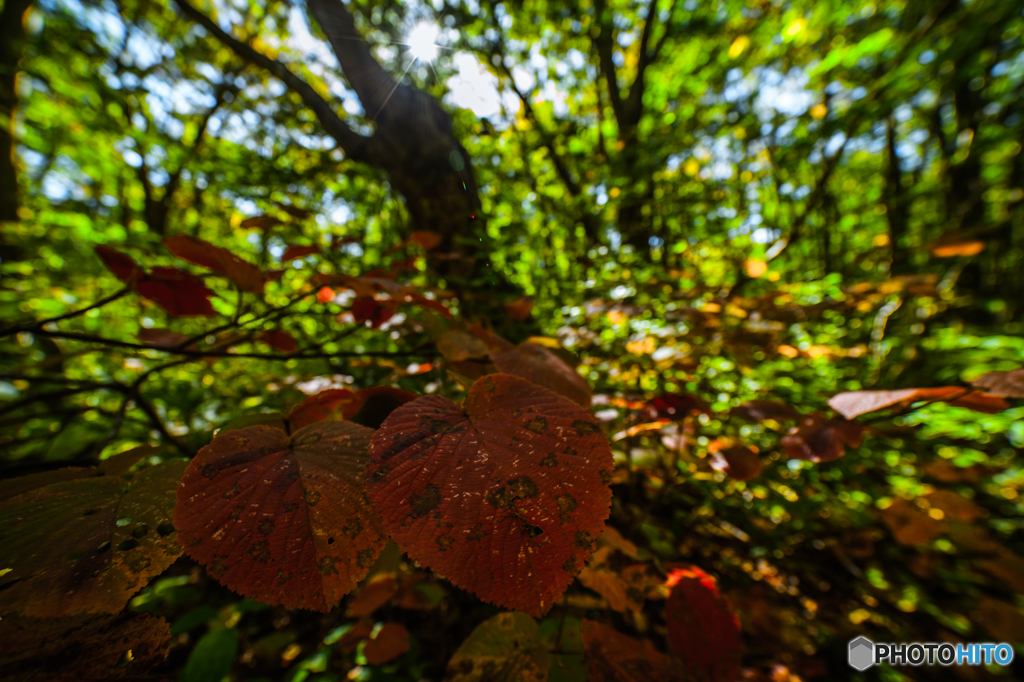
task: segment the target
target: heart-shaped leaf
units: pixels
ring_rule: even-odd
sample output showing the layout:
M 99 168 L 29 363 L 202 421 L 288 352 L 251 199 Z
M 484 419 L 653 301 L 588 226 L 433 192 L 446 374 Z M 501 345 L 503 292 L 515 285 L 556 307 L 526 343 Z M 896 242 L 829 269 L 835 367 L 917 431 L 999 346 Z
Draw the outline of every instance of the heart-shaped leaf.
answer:
M 216 314 L 209 300 L 214 293 L 207 288 L 201 279 L 179 269 L 168 267 L 154 267 L 151 272 L 135 283 L 135 290 L 142 296 L 154 302 L 172 316 L 208 316 Z
M 154 576 L 166 569 L 181 553 L 172 522 L 173 496 L 185 467 L 185 462 L 169 462 L 145 468 L 133 474 L 128 470 L 146 452 L 137 451 L 111 458 L 95 469 L 64 469 L 4 481 L 0 491 L 0 562 L 6 570 L 0 578 L 0 613 L 17 612 L 36 617 L 51 617 L 77 613 L 116 612 Z
M 609 444 L 593 417 L 569 400 L 517 377 L 495 374 L 477 380 L 461 408 L 443 397 L 425 396 L 400 407 L 391 414 L 373 438 L 367 470 L 369 495 L 398 545 L 411 556 L 484 600 L 539 616 L 550 608 L 589 558 L 609 512 L 612 461 Z
M 163 239 L 164 246 L 176 256 L 191 263 L 207 268 L 232 280 L 241 291 L 256 293 L 262 292 L 264 287 L 264 278 L 259 268 L 224 248 L 216 246 L 204 240 L 182 234 Z
M 210 575 L 233 590 L 265 603 L 327 611 L 352 589 L 369 569 L 386 540 L 381 520 L 368 504 L 361 482 L 372 430 L 350 422 L 324 421 L 302 428 L 291 435 L 271 426 L 253 426 L 221 433 L 192 460 L 179 486 L 175 511 L 181 542 L 190 556 L 206 566 Z
M 100 245 L 95 250 L 105 266 L 114 274 L 116 278 L 122 282 L 130 284 L 137 280 L 144 274 L 142 268 L 129 256 L 108 246 Z

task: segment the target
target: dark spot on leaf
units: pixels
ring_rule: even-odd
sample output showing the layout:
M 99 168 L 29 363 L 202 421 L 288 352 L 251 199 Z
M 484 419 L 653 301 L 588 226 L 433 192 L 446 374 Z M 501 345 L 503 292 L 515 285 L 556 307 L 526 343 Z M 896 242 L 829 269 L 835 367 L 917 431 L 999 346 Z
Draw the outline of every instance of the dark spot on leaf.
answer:
M 352 517 L 346 521 L 341 530 L 349 537 L 353 539 L 363 531 L 363 525 L 358 517 Z
M 595 424 L 588 421 L 578 419 L 573 421 L 572 426 L 580 436 L 598 433 L 600 428 Z
M 198 466 L 198 471 L 206 478 L 211 480 L 217 477 L 221 470 L 215 466 L 208 463 L 203 463 Z
M 524 425 L 525 428 L 535 433 L 541 434 L 545 432 L 547 428 L 547 422 L 545 418 L 541 417 L 536 417 L 527 421 Z
M 442 419 L 436 419 L 427 417 L 420 420 L 421 424 L 435 434 L 445 434 L 455 431 L 457 427 Z
M 466 533 L 466 539 L 470 542 L 477 542 L 487 536 L 487 534 L 483 529 L 483 523 L 478 522 L 473 529 Z
M 335 538 L 331 537 L 332 538 L 328 538 L 327 544 L 330 545 L 334 543 L 335 542 Z
M 190 546 L 193 547 L 199 546 L 202 542 L 202 538 L 200 537 L 194 537 L 191 541 Z
M 518 409 L 513 410 L 511 414 L 512 417 L 515 418 L 522 416 L 522 410 Z
M 366 549 L 358 551 L 357 555 L 357 565 L 361 568 L 369 568 L 373 561 L 374 553 L 372 549 Z
M 294 512 L 298 507 L 297 503 L 284 503 L 282 506 L 283 511 L 287 513 Z
M 263 535 L 269 535 L 273 532 L 275 525 L 275 520 L 270 517 L 263 518 L 258 524 L 257 527 L 258 532 Z
M 136 526 L 133 530 L 131 534 L 133 538 L 139 539 L 143 537 L 149 533 L 148 525 L 143 523 Z
M 321 576 L 328 576 L 337 575 L 338 573 L 336 566 L 338 560 L 336 557 L 328 556 L 322 556 L 317 561 L 317 569 Z
M 578 456 L 579 452 L 575 449 L 570 447 L 567 447 L 564 454 L 574 457 Z
M 449 536 L 441 536 L 436 538 L 436 540 L 439 550 L 443 552 L 447 550 L 453 543 L 453 539 Z
M 566 572 L 570 574 L 575 575 L 579 570 L 573 557 L 569 557 L 563 564 L 562 569 Z
M 175 528 L 173 524 L 169 522 L 164 522 L 159 524 L 157 528 L 157 533 L 162 537 L 166 537 L 175 532 Z
M 575 511 L 578 507 L 578 503 L 572 495 L 568 494 L 562 494 L 555 497 L 559 512 L 560 522 L 564 524 L 570 519 L 570 512 Z
M 553 468 L 557 466 L 558 462 L 554 455 L 555 454 L 550 454 L 543 459 L 542 459 L 540 463 L 541 465 L 549 468 Z
M 244 510 L 244 505 L 237 505 L 229 514 L 229 518 L 233 520 L 237 520 L 241 515 Z
M 589 551 L 592 551 L 596 545 L 595 541 L 587 531 L 578 531 L 575 535 L 575 542 L 576 546 Z
M 255 561 L 259 563 L 267 563 L 271 557 L 269 549 L 269 544 L 267 540 L 262 540 L 251 546 L 247 552 L 247 555 Z
M 321 497 L 320 492 L 315 490 L 307 490 L 305 493 L 304 498 L 307 505 L 311 507 L 315 506 L 319 501 Z
M 222 499 L 230 499 L 237 495 L 241 489 L 240 483 L 236 482 L 222 494 Z
M 412 515 L 418 518 L 426 515 L 440 505 L 441 499 L 439 488 L 436 484 L 428 484 L 422 493 L 417 494 L 413 494 L 410 499 L 410 505 L 412 509 Z
M 533 538 L 543 534 L 544 530 L 537 526 L 524 522 L 523 532 L 527 537 Z
M 512 479 L 508 481 L 509 494 L 515 498 L 532 498 L 537 496 L 539 491 L 535 483 L 528 477 L 519 477 L 521 478 Z
M 138 540 L 134 538 L 128 538 L 123 541 L 117 546 L 117 550 L 122 551 L 128 551 L 138 547 L 140 544 Z
M 496 390 L 496 386 L 494 380 L 490 377 L 486 377 L 483 382 L 483 386 L 486 392 L 492 393 Z
M 295 447 L 304 447 L 312 445 L 316 443 L 322 439 L 322 434 L 316 431 L 312 431 L 303 435 L 301 439 L 293 439 L 292 446 Z
M 293 574 L 285 573 L 282 569 L 278 569 L 277 576 L 278 581 L 278 585 L 282 585 L 291 580 Z
M 483 498 L 495 508 L 511 508 L 511 504 L 512 500 L 506 491 L 505 486 L 501 486 L 488 491 Z
M 215 579 L 219 578 L 226 568 L 225 560 L 228 555 L 219 554 L 215 554 L 212 561 L 207 570 L 209 575 Z
M 391 468 L 386 466 L 385 465 L 372 474 L 370 478 L 371 482 L 376 483 L 384 479 L 390 472 Z
M 600 479 L 603 484 L 608 484 L 611 482 L 612 476 L 611 472 L 604 470 L 600 470 L 599 473 Z

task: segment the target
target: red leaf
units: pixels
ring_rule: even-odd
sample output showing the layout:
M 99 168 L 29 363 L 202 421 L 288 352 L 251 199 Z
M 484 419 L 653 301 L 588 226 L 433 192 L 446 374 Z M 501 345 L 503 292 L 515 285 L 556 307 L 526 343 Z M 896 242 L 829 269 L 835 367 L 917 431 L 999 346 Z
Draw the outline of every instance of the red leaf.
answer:
M 389 305 L 390 301 L 384 302 L 378 301 L 372 297 L 361 297 L 356 298 L 353 302 L 351 310 L 357 324 L 369 320 L 372 328 L 378 329 L 394 315 L 395 309 Z
M 762 469 L 762 463 L 760 457 L 746 446 L 734 446 L 715 453 L 711 456 L 710 466 L 714 469 L 722 472 L 735 480 L 744 481 L 752 479 L 759 475 Z
M 705 402 L 696 396 L 688 394 L 671 394 L 665 393 L 648 401 L 643 410 L 643 416 L 649 421 L 664 419 L 679 421 L 691 413 L 701 413 L 710 414 L 710 410 Z
M 772 401 L 755 400 L 747 402 L 732 409 L 730 415 L 739 416 L 752 421 L 762 421 L 768 419 L 779 421 L 799 419 L 800 415 L 794 409 L 783 403 Z
M 427 230 L 419 230 L 413 232 L 409 238 L 409 242 L 416 244 L 426 251 L 429 251 L 437 247 L 441 242 L 441 236 L 435 232 Z
M 298 344 L 294 337 L 287 332 L 280 330 L 269 330 L 261 333 L 258 338 L 272 348 L 288 354 L 295 353 L 298 349 Z
M 142 328 L 138 334 L 138 339 L 143 343 L 164 348 L 175 348 L 187 341 L 191 337 L 165 329 L 152 329 Z
M 585 619 L 580 622 L 585 653 L 584 657 L 587 669 L 589 682 L 676 682 L 684 678 L 683 673 L 676 662 L 657 650 L 649 640 L 638 641 L 619 632 L 613 628 L 597 622 Z
M 1024 398 L 1024 367 L 1008 372 L 990 372 L 975 380 L 972 384 L 975 388 L 983 388 L 988 389 L 988 395 L 1013 398 Z
M 556 392 L 585 407 L 591 404 L 591 395 L 589 386 L 580 374 L 551 351 L 534 343 L 524 342 L 514 349 L 506 352 L 491 352 L 490 356 L 494 364 L 500 372 L 517 376 Z
M 815 462 L 824 462 L 836 460 L 845 454 L 845 447 L 859 447 L 862 439 L 864 427 L 858 423 L 837 418 L 826 422 L 819 414 L 804 418 L 800 426 L 794 427 L 780 441 L 788 456 L 793 459 L 800 459 Z
M 213 294 L 199 278 L 176 268 L 164 267 L 154 267 L 151 272 L 135 283 L 135 290 L 142 296 L 154 302 L 172 316 L 208 316 L 216 314 L 209 300 Z
M 105 266 L 114 274 L 116 278 L 122 282 L 130 284 L 144 275 L 144 271 L 131 257 L 116 250 L 110 247 L 100 245 L 95 248 L 96 253 L 100 258 Z
M 375 637 L 366 642 L 363 649 L 363 653 L 369 665 L 381 665 L 389 662 L 409 651 L 410 647 L 410 636 L 408 630 L 399 623 L 392 622 L 384 625 Z
M 327 389 L 305 399 L 290 412 L 288 416 L 290 427 L 293 432 L 306 426 L 329 419 L 345 405 L 351 401 L 355 394 L 347 389 Z
M 593 417 L 569 401 L 545 389 L 515 377 L 499 374 L 483 377 L 472 386 L 462 408 L 439 396 L 424 396 L 397 409 L 374 435 L 367 470 L 369 496 L 398 544 L 413 559 L 446 576 L 453 583 L 478 595 L 481 599 L 538 616 L 549 610 L 590 556 L 609 510 L 612 461 L 609 445 Z
M 672 589 L 665 607 L 668 647 L 680 657 L 691 676 L 710 682 L 735 682 L 740 678 L 741 658 L 740 630 L 739 621 L 719 594 L 711 578 L 697 567 L 675 574 L 676 582 Z
M 943 402 L 987 413 L 998 412 L 1009 408 L 1009 404 L 998 397 L 960 387 L 919 388 L 884 391 L 862 391 L 846 392 L 835 395 L 829 401 L 829 406 L 848 419 L 893 406 L 908 406 L 912 403 L 922 401 Z
M 228 250 L 214 245 L 206 241 L 182 234 L 163 239 L 163 244 L 176 256 L 191 263 L 204 267 L 229 278 L 244 292 L 261 293 L 264 287 L 264 277 L 256 266 L 244 260 Z
M 220 434 L 191 461 L 178 490 L 175 516 L 179 539 L 189 555 L 204 565 L 211 576 L 238 593 L 268 604 L 328 611 L 360 581 L 372 564 L 386 539 L 381 520 L 365 500 L 361 480 L 372 430 L 346 422 L 322 422 L 300 429 L 290 437 L 281 429 L 265 426 L 252 426 Z
M 320 247 L 315 245 L 292 245 L 286 249 L 282 257 L 282 262 L 288 262 L 296 259 L 300 259 L 308 255 L 316 254 L 320 254 Z

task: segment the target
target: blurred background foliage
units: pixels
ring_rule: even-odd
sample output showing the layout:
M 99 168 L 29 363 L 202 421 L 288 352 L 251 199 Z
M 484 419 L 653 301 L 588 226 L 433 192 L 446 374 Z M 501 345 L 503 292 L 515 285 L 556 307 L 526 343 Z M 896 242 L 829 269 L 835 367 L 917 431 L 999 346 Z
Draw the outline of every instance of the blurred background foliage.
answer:
M 871 422 L 862 444 L 828 464 L 788 458 L 780 444 L 789 423 L 744 420 L 729 410 L 751 400 L 777 400 L 811 415 L 839 391 L 956 385 L 1024 365 L 1024 55 L 1024 6 L 1014 1 L 664 0 L 349 2 L 357 26 L 386 70 L 442 101 L 471 160 L 482 210 L 450 253 L 428 255 L 408 238 L 417 228 L 385 171 L 347 159 L 294 90 L 231 50 L 165 0 L 5 0 L 2 24 L 14 34 L 4 51 L 4 113 L 13 113 L 15 187 L 4 186 L 7 218 L 0 241 L 0 311 L 13 331 L 0 340 L 0 470 L 7 476 L 96 461 L 142 443 L 166 446 L 167 456 L 190 456 L 234 417 L 285 410 L 323 388 L 386 385 L 458 398 L 464 389 L 432 343 L 441 322 L 429 309 L 405 308 L 377 329 L 352 321 L 352 296 L 339 289 L 317 298 L 312 275 L 385 272 L 516 341 L 538 336 L 565 350 L 595 391 L 594 411 L 607 425 L 618 465 L 611 522 L 659 572 L 673 562 L 694 562 L 715 575 L 744 623 L 745 664 L 752 679 L 846 679 L 845 642 L 860 633 L 879 641 L 1024 641 L 1024 534 L 1021 497 L 1024 406 L 988 415 L 936 402 Z M 338 644 L 357 618 L 287 611 L 238 600 L 184 558 L 130 603 L 169 619 L 176 638 L 167 669 L 183 679 L 441 679 L 447 661 L 474 626 L 496 611 L 393 556 L 386 567 L 432 591 L 414 610 L 389 602 L 374 617 L 405 623 L 412 649 L 386 665 L 369 665 L 362 649 Z M 89 306 L 122 288 L 93 251 L 110 244 L 148 267 L 182 265 L 160 243 L 179 232 L 200 237 L 282 276 L 259 295 L 239 293 L 225 279 L 206 275 L 217 317 L 175 318 L 135 294 L 42 328 L 35 323 Z M 217 0 L 199 8 L 226 30 L 313 84 L 352 128 L 368 134 L 374 126 L 301 2 Z M 662 645 L 659 606 L 619 613 L 578 583 L 549 622 L 595 616 Z M 1022 677 L 1019 662 L 1010 669 L 876 668 L 861 679 Z M 710 465 L 717 450 L 738 443 L 755 450 L 764 466 L 758 478 L 738 482 Z M 695 395 L 708 407 L 644 429 L 644 402 L 663 393 Z M 145 329 L 169 329 L 219 353 L 177 356 L 138 340 Z M 432 62 L 413 59 L 403 40 L 417 20 L 437 23 L 440 55 Z M 435 266 L 445 258 L 476 259 L 511 285 L 495 291 L 486 275 L 464 281 Z M 259 332 L 277 329 L 297 340 L 297 358 L 258 341 Z M 908 541 L 893 511 L 907 503 L 918 534 Z M 282 263 L 287 246 L 314 245 L 319 253 Z

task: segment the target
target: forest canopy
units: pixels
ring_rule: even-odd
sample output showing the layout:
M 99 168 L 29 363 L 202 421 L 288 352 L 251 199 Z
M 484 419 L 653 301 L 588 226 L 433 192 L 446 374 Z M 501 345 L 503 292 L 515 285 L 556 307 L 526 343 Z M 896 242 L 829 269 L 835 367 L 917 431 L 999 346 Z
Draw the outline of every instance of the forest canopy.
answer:
M 1005 665 L 855 665 L 849 642 L 1005 643 L 1024 653 L 1024 314 L 1024 5 L 1010 0 L 505 0 L 0 0 L 0 678 L 15 680 L 402 680 L 598 682 L 997 679 L 1024 678 L 1024 656 Z

